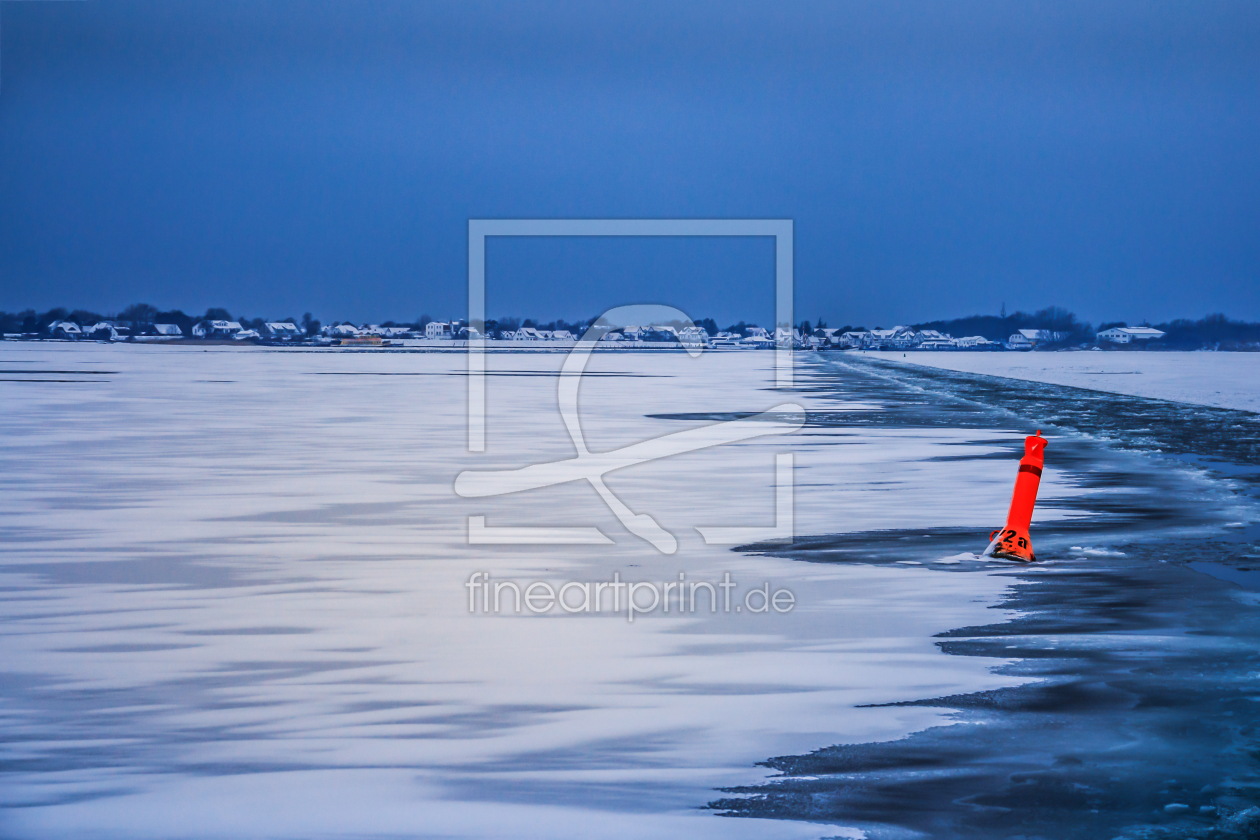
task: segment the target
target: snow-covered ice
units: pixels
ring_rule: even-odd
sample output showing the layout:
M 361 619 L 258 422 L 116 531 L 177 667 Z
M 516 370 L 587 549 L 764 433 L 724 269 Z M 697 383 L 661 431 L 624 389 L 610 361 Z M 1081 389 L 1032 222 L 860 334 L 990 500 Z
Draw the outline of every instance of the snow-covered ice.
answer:
M 928 351 L 903 354 L 899 352 L 870 353 L 872 357 L 903 363 L 1034 381 L 1128 395 L 1249 411 L 1260 413 L 1260 353 L 1155 351 L 1135 352 L 1016 352 L 994 353 Z
M 1010 583 L 987 566 L 805 563 L 705 545 L 696 526 L 769 524 L 774 518 L 774 454 L 794 453 L 796 534 L 840 534 L 915 529 L 974 529 L 978 551 L 1009 499 L 1011 471 L 991 468 L 1021 432 L 1000 427 L 812 425 L 798 433 L 696 452 L 609 474 L 608 485 L 636 511 L 650 513 L 681 541 L 673 557 L 628 534 L 585 482 L 485 499 L 461 499 L 451 487 L 462 470 L 515 467 L 574 455 L 556 408 L 557 355 L 490 355 L 486 453 L 466 448 L 464 357 L 455 354 L 290 352 L 227 348 L 6 344 L 0 356 L 20 381 L 0 382 L 0 468 L 7 502 L 0 514 L 0 650 L 8 677 L 0 688 L 5 774 L 0 806 L 5 836 L 227 837 L 236 836 L 538 836 L 836 836 L 846 827 L 720 819 L 700 810 L 717 788 L 765 779 L 756 762 L 829 744 L 893 740 L 951 719 L 946 709 L 878 704 L 996 689 L 1019 681 L 993 672 L 993 661 L 943 655 L 933 634 L 1000 619 L 993 607 Z M 581 393 L 584 432 L 597 452 L 708 421 L 660 416 L 758 412 L 788 400 L 774 390 L 771 354 L 596 355 Z M 747 588 L 768 580 L 795 593 L 797 608 L 788 614 L 648 615 L 473 615 L 464 584 L 476 570 L 503 580 L 626 580 L 719 579 L 725 571 Z M 496 525 L 596 525 L 614 541 L 604 546 L 469 546 L 468 516 Z M 1071 472 L 1047 466 L 1037 522 L 1079 520 L 1088 490 Z M 857 416 L 872 404 L 808 386 L 787 395 L 822 416 Z

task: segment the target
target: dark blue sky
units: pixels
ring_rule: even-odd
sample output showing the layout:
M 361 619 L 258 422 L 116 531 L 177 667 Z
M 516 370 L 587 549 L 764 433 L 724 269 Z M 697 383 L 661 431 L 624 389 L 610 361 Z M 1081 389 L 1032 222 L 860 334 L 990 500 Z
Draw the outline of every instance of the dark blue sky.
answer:
M 797 315 L 870 326 L 1055 304 L 1097 319 L 1155 320 L 1217 311 L 1260 320 L 1260 5 L 1255 2 L 899 2 L 438 3 L 415 0 L 180 0 L 0 3 L 0 310 L 64 305 L 113 310 L 139 300 L 196 311 L 215 304 L 249 315 L 314 314 L 360 320 L 463 314 L 468 217 L 787 217 L 796 223 Z M 744 317 L 769 321 L 774 252 L 769 241 L 516 241 L 493 242 L 488 254 L 489 312 L 576 317 L 628 302 L 662 302 L 725 322 Z

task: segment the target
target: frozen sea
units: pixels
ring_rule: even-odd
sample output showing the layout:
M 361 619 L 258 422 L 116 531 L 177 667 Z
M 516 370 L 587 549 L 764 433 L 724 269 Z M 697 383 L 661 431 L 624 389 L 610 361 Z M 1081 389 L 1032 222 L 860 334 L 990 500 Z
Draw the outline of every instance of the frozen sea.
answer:
M 560 354 L 488 355 L 486 452 L 468 452 L 466 357 L 456 353 L 319 351 L 12 342 L 0 344 L 0 461 L 5 503 L 0 511 L 0 645 L 5 669 L 0 689 L 0 835 L 7 837 L 828 837 L 924 830 L 833 793 L 829 810 L 766 795 L 765 788 L 841 772 L 791 762 L 835 745 L 896 744 L 968 725 L 957 706 L 925 699 L 994 696 L 1046 683 L 1046 674 L 1020 669 L 1034 654 L 1016 644 L 959 655 L 940 639 L 973 639 L 959 629 L 1015 625 L 1036 611 L 1013 597 L 1041 580 L 1138 556 L 1130 541 L 1163 546 L 1249 530 L 1256 506 L 1245 485 L 1188 457 L 1166 460 L 1139 438 L 1054 423 L 1033 534 L 1044 565 L 1031 570 L 972 559 L 1004 517 L 1022 438 L 1041 417 L 1019 414 L 1008 396 L 979 397 L 956 382 L 901 379 L 879 365 L 813 356 L 797 360 L 793 389 L 776 389 L 771 353 L 596 354 L 581 387 L 581 427 L 594 453 L 795 403 L 806 410 L 803 428 L 630 466 L 607 475 L 609 490 L 678 538 L 677 553 L 667 555 L 627 531 L 586 481 L 485 498 L 461 498 L 452 487 L 462 471 L 515 468 L 574 457 L 574 447 L 556 406 Z M 501 581 L 720 580 L 793 592 L 790 613 L 650 613 L 470 613 L 466 582 L 479 570 Z M 776 519 L 775 462 L 783 452 L 793 455 L 793 541 L 735 549 L 705 543 L 696 528 L 771 525 Z M 470 516 L 494 527 L 597 527 L 609 540 L 601 545 L 469 545 Z M 1215 587 L 1225 581 L 1176 567 Z
M 1260 353 L 1240 352 L 1165 351 L 1007 352 L 988 353 L 932 351 L 909 353 L 891 352 L 869 354 L 905 363 L 1135 396 L 1255 412 L 1260 410 Z

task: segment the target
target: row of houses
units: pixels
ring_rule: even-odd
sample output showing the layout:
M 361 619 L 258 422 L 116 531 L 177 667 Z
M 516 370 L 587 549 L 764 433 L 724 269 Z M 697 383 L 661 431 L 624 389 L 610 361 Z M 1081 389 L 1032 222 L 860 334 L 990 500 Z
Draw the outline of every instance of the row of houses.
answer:
M 690 347 L 754 349 L 780 347 L 823 349 L 901 350 L 1029 350 L 1063 341 L 1068 334 L 1044 329 L 1020 329 L 1002 343 L 980 336 L 955 337 L 935 330 L 915 330 L 908 326 L 862 331 L 844 331 L 819 327 L 808 334 L 779 328 L 772 334 L 762 327 L 749 327 L 746 336 L 725 331 L 712 335 L 699 326 L 642 325 L 613 329 L 601 338 L 605 342 L 640 343 L 675 343 Z M 315 343 L 380 343 L 386 339 L 468 340 L 485 338 L 522 342 L 575 342 L 578 338 L 568 330 L 544 330 L 528 326 L 484 336 L 461 320 L 427 322 L 422 332 L 407 327 L 341 324 L 324 327 Z M 184 331 L 176 324 L 150 324 L 134 326 L 106 320 L 87 327 L 65 320 L 52 323 L 47 330 L 51 338 L 108 340 L 163 341 L 184 338 Z M 306 331 L 292 322 L 266 322 L 260 330 L 250 329 L 233 320 L 204 320 L 191 327 L 192 338 L 293 343 L 307 339 Z M 1133 344 L 1163 338 L 1164 332 L 1150 327 L 1115 327 L 1095 334 L 1099 343 Z
M 516 330 L 501 330 L 492 335 L 483 335 L 473 327 L 468 326 L 465 322 L 456 320 L 448 322 L 433 321 L 425 325 L 424 334 L 425 339 L 448 340 L 461 340 L 485 338 L 520 341 L 576 341 L 576 337 L 569 330 L 545 330 L 529 327 L 522 327 Z
M 837 330 L 824 328 L 816 329 L 804 343 L 816 348 L 859 349 L 866 350 L 991 350 L 1005 349 L 1006 345 L 988 339 L 982 336 L 971 336 L 959 338 L 934 330 L 915 330 L 907 326 L 899 326 L 889 329 L 841 332 Z M 1028 340 L 1021 335 L 1021 340 Z
M 121 341 L 125 340 L 148 341 L 174 340 L 186 337 L 180 325 L 159 323 L 135 325 L 114 321 L 102 321 L 90 326 L 82 326 L 74 322 L 62 320 L 51 323 L 47 329 L 49 337 L 60 339 L 83 339 Z M 191 335 L 197 338 L 244 339 L 266 339 L 296 341 L 306 337 L 303 330 L 291 322 L 266 323 L 261 331 L 243 327 L 239 322 L 222 320 L 209 320 L 196 323 L 191 329 Z

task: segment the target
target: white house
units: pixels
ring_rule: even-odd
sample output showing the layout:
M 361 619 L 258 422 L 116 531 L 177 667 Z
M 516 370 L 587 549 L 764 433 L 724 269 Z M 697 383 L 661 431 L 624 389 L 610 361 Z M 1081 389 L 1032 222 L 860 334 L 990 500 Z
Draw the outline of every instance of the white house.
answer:
M 1117 327 L 1097 333 L 1097 340 L 1120 344 L 1126 344 L 1144 341 L 1157 340 L 1166 334 L 1162 331 L 1148 327 Z
M 303 336 L 303 332 L 297 325 L 291 322 L 268 322 L 264 324 L 264 332 L 267 337 L 273 339 L 287 341 L 300 340 Z
M 999 343 L 990 341 L 982 336 L 972 336 L 968 337 L 964 337 L 954 340 L 960 349 L 971 349 L 986 348 L 990 346 L 997 347 Z
M 83 332 L 89 337 L 114 341 L 124 340 L 132 335 L 130 328 L 111 321 L 102 321 L 89 328 L 84 328 Z
M 809 344 L 813 347 L 834 346 L 838 344 L 840 339 L 835 328 L 825 328 L 819 327 L 814 329 L 808 339 Z
M 143 342 L 158 342 L 174 340 L 183 338 L 182 328 L 175 324 L 146 324 L 140 330 L 135 340 Z
M 1008 339 L 1008 344 L 1014 348 L 1023 349 L 1030 349 L 1039 345 L 1061 340 L 1067 337 L 1067 333 L 1053 331 L 1042 329 L 1033 329 L 1029 328 L 1019 330 Z
M 192 332 L 195 337 L 206 338 L 214 338 L 231 337 L 242 330 L 241 324 L 234 321 L 214 320 L 200 322 L 193 327 Z
M 774 346 L 774 342 L 769 333 L 766 329 L 758 326 L 752 326 L 747 328 L 748 335 L 740 340 L 739 345 L 743 347 L 758 348 L 766 348 Z
M 452 328 L 452 324 L 448 322 L 432 321 L 425 325 L 425 335 L 426 339 L 452 339 L 454 335 Z
M 545 339 L 543 337 L 536 328 L 525 327 L 521 327 L 513 334 L 512 339 L 516 341 L 541 341 Z
M 251 339 L 258 339 L 262 337 L 258 331 L 251 329 L 247 329 L 245 330 L 241 330 L 232 335 L 233 340 L 237 340 L 239 341 Z
M 916 334 L 916 338 L 920 343 L 925 342 L 934 341 L 938 342 L 943 341 L 951 341 L 953 336 L 934 330 L 921 330 Z
M 867 346 L 871 339 L 871 333 L 868 331 L 847 331 L 842 333 L 837 343 L 842 347 L 851 348 L 862 348 Z
M 83 337 L 83 332 L 77 323 L 61 320 L 51 323 L 48 327 L 49 335 L 54 338 L 71 339 L 77 339 Z
M 566 330 L 556 330 L 551 332 L 551 337 L 553 341 L 575 341 L 576 339 L 570 331 Z
M 641 338 L 646 341 L 657 342 L 675 342 L 680 341 L 677 331 L 674 327 L 666 325 L 649 325 L 641 334 Z
M 915 342 L 915 332 L 908 326 L 900 325 L 890 329 L 878 329 L 869 331 L 864 340 L 862 346 L 880 349 L 888 349 L 892 348 L 901 349 L 911 347 Z
M 1008 338 L 1007 345 L 1010 349 L 1017 350 L 1032 350 L 1034 343 L 1022 330 L 1013 334 Z
M 702 327 L 693 324 L 684 328 L 678 332 L 678 338 L 685 346 L 694 347 L 703 347 L 707 345 L 709 341 L 709 336 L 706 330 Z

